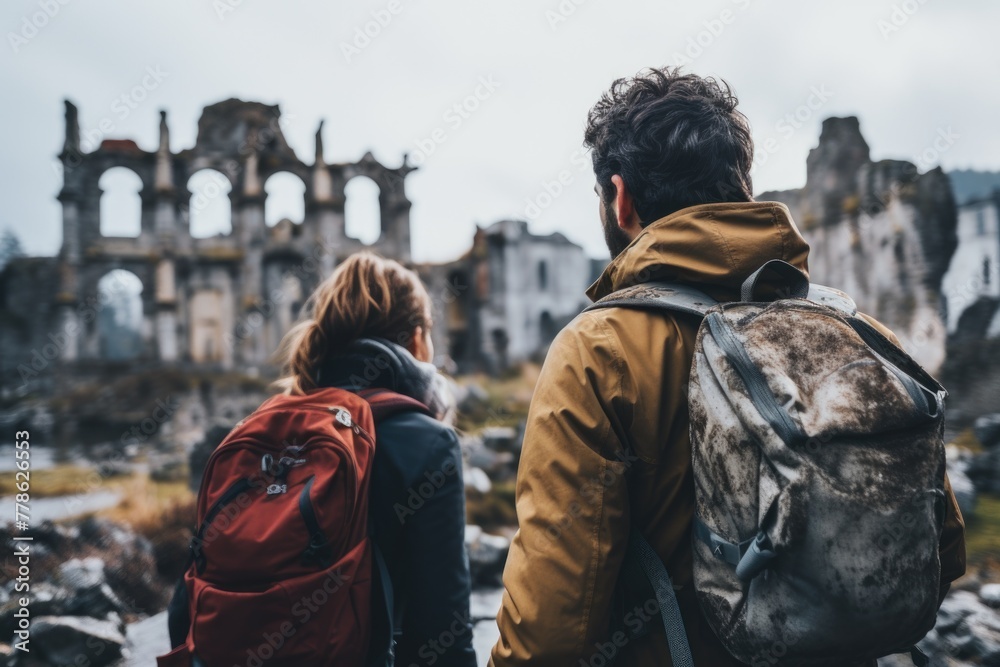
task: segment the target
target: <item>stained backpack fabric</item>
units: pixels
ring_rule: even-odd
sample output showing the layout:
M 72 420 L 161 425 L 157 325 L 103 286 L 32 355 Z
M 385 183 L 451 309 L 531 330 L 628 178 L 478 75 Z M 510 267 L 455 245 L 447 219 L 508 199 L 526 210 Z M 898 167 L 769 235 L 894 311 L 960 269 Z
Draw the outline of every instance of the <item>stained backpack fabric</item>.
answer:
M 716 305 L 712 298 L 686 286 L 655 283 L 628 288 L 598 301 L 591 309 L 621 307 L 688 313 L 703 318 L 695 346 L 688 394 L 696 501 L 694 552 L 695 589 L 704 614 L 726 648 L 745 664 L 848 665 L 912 649 L 934 624 L 940 600 L 939 544 L 945 516 L 943 411 L 944 389 L 909 357 L 858 315 L 849 297 L 828 288 L 809 285 L 804 273 L 775 259 L 747 278 L 739 302 Z M 637 532 L 631 539 L 626 567 L 641 568 L 657 592 L 674 665 L 693 664 L 678 614 L 665 613 L 676 607 L 667 573 L 650 554 L 649 546 Z M 784 276 L 785 288 L 776 301 L 754 301 L 756 282 L 770 272 Z M 926 664 L 921 654 L 914 652 L 915 663 Z

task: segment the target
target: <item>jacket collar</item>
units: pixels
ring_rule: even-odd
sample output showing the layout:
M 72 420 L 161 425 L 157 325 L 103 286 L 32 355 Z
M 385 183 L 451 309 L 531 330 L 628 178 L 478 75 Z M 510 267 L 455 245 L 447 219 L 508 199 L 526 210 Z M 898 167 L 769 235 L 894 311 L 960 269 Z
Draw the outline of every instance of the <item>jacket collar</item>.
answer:
M 317 386 L 339 387 L 352 391 L 358 391 L 369 388 L 387 389 L 413 398 L 423 403 L 437 415 L 444 414 L 442 391 L 443 379 L 432 364 L 419 361 L 407 350 L 398 344 L 379 338 L 363 338 L 353 342 L 346 350 L 325 360 L 317 368 L 315 379 Z
M 738 300 L 740 287 L 747 277 L 768 260 L 781 259 L 808 273 L 809 245 L 800 234 L 786 206 L 777 202 L 742 202 L 699 205 L 683 209 L 647 225 L 624 251 L 610 262 L 600 277 L 587 291 L 588 297 L 595 301 L 613 292 L 632 285 L 653 281 L 681 283 L 695 287 L 721 301 Z

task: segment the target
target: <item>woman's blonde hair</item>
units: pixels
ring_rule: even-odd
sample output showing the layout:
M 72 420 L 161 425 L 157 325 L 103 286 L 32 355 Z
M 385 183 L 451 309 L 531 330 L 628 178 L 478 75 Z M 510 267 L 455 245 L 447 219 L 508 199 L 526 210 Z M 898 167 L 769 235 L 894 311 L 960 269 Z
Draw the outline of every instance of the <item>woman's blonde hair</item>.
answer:
M 416 273 L 398 263 L 368 251 L 352 254 L 340 264 L 331 275 L 318 286 L 306 304 L 307 319 L 299 323 L 288 332 L 282 342 L 279 354 L 284 360 L 285 374 L 276 384 L 287 393 L 300 394 L 316 387 L 315 374 L 318 366 L 359 338 L 378 337 L 408 347 L 417 326 L 428 332 L 432 324 L 430 297 Z

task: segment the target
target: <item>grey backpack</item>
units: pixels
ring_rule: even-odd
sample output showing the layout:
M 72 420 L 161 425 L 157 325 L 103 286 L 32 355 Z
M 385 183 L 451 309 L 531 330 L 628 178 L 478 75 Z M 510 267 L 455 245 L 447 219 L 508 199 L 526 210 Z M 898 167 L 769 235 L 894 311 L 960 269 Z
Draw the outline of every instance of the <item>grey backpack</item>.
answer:
M 927 661 L 913 646 L 933 627 L 939 603 L 940 577 L 939 542 L 944 516 L 943 388 L 913 360 L 857 314 L 852 300 L 841 292 L 809 283 L 802 272 L 776 259 L 757 270 L 743 285 L 741 302 L 717 303 L 699 291 L 680 285 L 647 282 L 609 295 L 590 308 L 625 307 L 668 311 L 702 318 L 690 373 L 689 408 L 696 506 L 693 534 L 695 590 L 703 615 L 733 657 L 751 665 L 849 665 L 907 650 L 919 666 Z M 675 667 L 693 665 L 674 591 L 664 566 L 643 537 L 633 530 L 625 567 L 640 569 L 656 591 Z M 767 302 L 754 301 L 756 283 L 767 274 L 780 279 L 782 298 Z

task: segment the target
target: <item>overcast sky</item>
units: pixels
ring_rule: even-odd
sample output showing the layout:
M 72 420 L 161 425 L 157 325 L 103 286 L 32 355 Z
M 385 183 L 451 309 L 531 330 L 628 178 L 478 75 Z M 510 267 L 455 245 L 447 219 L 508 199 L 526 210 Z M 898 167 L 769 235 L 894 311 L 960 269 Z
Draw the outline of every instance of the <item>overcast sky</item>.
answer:
M 923 153 L 946 168 L 1000 169 L 1000 135 L 997 130 L 1000 3 L 983 0 L 844 0 L 822 4 L 797 0 L 716 0 L 683 3 L 660 0 L 370 0 L 345 2 L 238 0 L 174 0 L 154 3 L 101 0 L 4 0 L 0 9 L 2 68 L 0 226 L 16 230 L 29 254 L 56 254 L 62 241 L 56 156 L 63 142 L 63 97 L 77 103 L 84 135 L 109 118 L 115 127 L 109 138 L 133 138 L 147 151 L 157 147 L 158 109 L 168 110 L 173 151 L 193 146 L 201 107 L 231 97 L 282 105 L 287 139 L 301 158 L 311 163 L 316 125 L 323 117 L 326 161 L 355 161 L 369 149 L 383 164 L 398 166 L 405 151 L 415 155 L 423 167 L 408 178 L 415 260 L 447 260 L 468 248 L 475 226 L 511 216 L 529 218 L 536 233 L 559 230 L 597 256 L 605 255 L 589 163 L 580 150 L 586 111 L 614 78 L 633 74 L 644 66 L 686 63 L 691 71 L 724 77 L 735 87 L 758 141 L 757 192 L 803 185 L 807 152 L 816 143 L 821 119 L 833 115 L 858 115 L 874 158 L 918 159 Z M 120 101 L 145 80 L 149 89 L 124 118 Z M 550 199 L 544 184 L 560 181 L 562 191 Z M 942 132 L 952 136 L 941 153 L 933 145 Z M 159 82 L 149 87 L 148 70 L 159 71 Z M 419 146 L 435 148 L 420 161 Z

